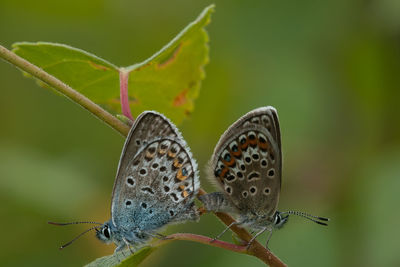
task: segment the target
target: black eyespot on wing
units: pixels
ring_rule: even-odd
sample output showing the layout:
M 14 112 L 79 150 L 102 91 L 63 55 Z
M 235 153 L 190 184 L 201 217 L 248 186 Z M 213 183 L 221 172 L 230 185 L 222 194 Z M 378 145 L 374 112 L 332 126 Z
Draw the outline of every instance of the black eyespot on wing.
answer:
M 139 171 L 139 172 L 141 175 L 145 175 L 147 173 L 146 168 L 145 170 L 144 168 Z
M 273 153 L 274 152 L 270 151 L 269 155 L 272 161 L 274 161 L 275 158 Z
M 174 216 L 174 212 L 171 210 L 169 210 L 170 215 L 171 217 Z
M 143 202 L 141 205 L 145 210 L 147 208 L 147 204 Z
M 259 155 L 257 154 L 253 154 L 252 157 L 254 160 L 258 160 L 259 159 Z
M 132 177 L 128 177 L 127 179 L 127 183 L 131 186 L 133 186 L 134 185 L 134 181 Z
M 254 179 L 261 177 L 260 176 L 260 174 L 256 172 L 251 172 L 247 177 L 250 182 L 253 178 Z
M 231 157 L 229 153 L 226 153 L 224 157 L 224 160 L 228 162 L 231 160 Z
M 276 174 L 275 173 L 274 169 L 270 169 L 268 172 L 268 176 L 271 177 L 272 177 Z
M 177 154 L 177 150 L 175 146 L 172 146 L 170 150 L 171 152 L 175 154 L 176 152 Z
M 183 168 L 182 168 L 181 172 L 183 176 L 187 176 L 188 174 L 188 173 L 185 167 Z
M 168 145 L 164 143 L 162 143 L 160 147 L 162 150 L 166 150 L 168 147 Z
M 164 176 L 163 179 L 164 182 L 167 182 L 169 180 L 168 176 Z
M 249 157 L 245 157 L 245 161 L 248 163 L 252 162 L 251 161 L 251 158 Z
M 226 178 L 228 181 L 232 181 L 236 178 L 235 177 L 234 175 L 228 175 L 228 177 Z
M 155 162 L 152 166 L 153 169 L 157 169 L 159 165 L 156 163 Z
M 170 188 L 168 186 L 164 186 L 164 190 L 165 192 L 169 192 Z
M 270 193 L 270 188 L 268 187 L 267 186 L 264 190 L 264 194 L 269 195 Z
M 180 200 L 179 199 L 175 193 L 172 193 L 170 194 L 172 198 L 176 201 Z
M 129 206 L 133 203 L 129 200 L 128 200 L 125 202 L 126 206 Z
M 146 192 L 152 194 L 154 194 L 154 192 L 152 188 L 148 187 L 144 187 L 140 189 L 142 190 L 140 191 Z
M 161 172 L 165 172 L 166 171 L 166 167 L 165 166 L 161 166 L 160 169 Z

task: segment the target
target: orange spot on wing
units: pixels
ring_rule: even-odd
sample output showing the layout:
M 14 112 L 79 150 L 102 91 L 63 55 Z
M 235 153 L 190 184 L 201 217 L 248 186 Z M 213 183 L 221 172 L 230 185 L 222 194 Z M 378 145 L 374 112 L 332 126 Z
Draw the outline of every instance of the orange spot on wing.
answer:
M 253 146 L 257 145 L 257 139 L 256 138 L 254 139 L 250 140 L 252 139 L 248 139 L 249 144 Z
M 168 151 L 168 156 L 171 158 L 175 158 L 176 155 L 177 154 L 170 151 Z
M 183 191 L 182 194 L 182 195 L 185 199 L 189 194 L 187 191 Z
M 187 101 L 186 95 L 188 91 L 188 89 L 185 89 L 177 95 L 174 99 L 173 104 L 173 106 L 177 107 L 182 105 L 186 103 Z
M 247 148 L 249 144 L 249 139 L 247 138 L 245 143 L 244 144 L 240 144 L 240 148 L 244 150 L 247 149 Z
M 259 142 L 259 147 L 263 150 L 265 151 L 268 150 L 269 146 L 269 145 L 270 144 L 266 143 Z
M 182 169 L 179 169 L 176 175 L 176 178 L 181 181 L 185 180 L 186 178 L 187 180 L 187 176 L 184 176 L 182 173 Z
M 181 168 L 183 164 L 180 163 L 178 159 L 175 159 L 173 163 L 174 167 L 177 168 Z
M 229 167 L 231 167 L 235 164 L 235 160 L 233 156 L 232 155 L 231 153 L 231 160 L 229 162 L 224 160 L 223 158 L 222 161 L 222 162 Z
M 225 167 L 221 172 L 219 176 L 221 178 L 223 178 L 228 171 L 228 168 Z
M 166 151 L 165 149 L 161 149 L 158 151 L 159 155 L 163 155 L 167 152 Z
M 238 151 L 235 152 L 231 151 L 230 150 L 231 155 L 235 156 L 236 157 L 240 157 L 241 155 L 241 150 L 239 146 Z

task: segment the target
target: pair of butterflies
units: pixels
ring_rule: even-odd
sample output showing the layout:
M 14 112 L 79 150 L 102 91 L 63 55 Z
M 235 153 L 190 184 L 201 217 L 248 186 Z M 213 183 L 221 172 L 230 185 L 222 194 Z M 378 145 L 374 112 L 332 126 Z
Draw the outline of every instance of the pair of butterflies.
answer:
M 117 245 L 116 252 L 131 246 L 140 246 L 153 237 L 161 236 L 157 231 L 169 224 L 199 219 L 199 213 L 194 203 L 200 187 L 197 164 L 180 132 L 174 124 L 162 114 L 152 111 L 145 111 L 135 121 L 126 140 L 121 156 L 113 189 L 111 208 L 111 219 L 103 224 L 92 222 L 98 224 L 83 233 L 95 229 L 97 238 L 107 243 L 113 242 Z M 327 219 L 298 212 L 278 212 L 277 208 L 281 185 L 282 162 L 280 128 L 276 109 L 269 106 L 252 110 L 243 116 L 227 129 L 218 142 L 210 162 L 210 177 L 223 191 L 199 196 L 207 211 L 226 212 L 236 215 L 237 221 L 226 228 L 222 234 L 234 224 L 240 225 L 258 231 L 249 244 L 260 234 L 267 230 L 271 233 L 273 229 L 282 227 L 287 221 L 290 214 L 296 214 L 323 225 Z M 75 239 L 62 247 L 69 245 Z

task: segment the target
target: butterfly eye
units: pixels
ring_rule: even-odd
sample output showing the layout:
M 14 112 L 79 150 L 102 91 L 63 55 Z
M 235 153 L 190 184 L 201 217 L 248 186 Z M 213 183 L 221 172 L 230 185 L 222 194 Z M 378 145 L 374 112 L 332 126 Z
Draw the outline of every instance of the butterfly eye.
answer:
M 103 228 L 102 232 L 104 236 L 108 239 L 110 239 L 110 233 L 108 227 L 107 226 Z
M 276 214 L 275 219 L 274 225 L 275 223 L 275 225 L 279 225 L 281 221 L 281 216 L 278 214 Z

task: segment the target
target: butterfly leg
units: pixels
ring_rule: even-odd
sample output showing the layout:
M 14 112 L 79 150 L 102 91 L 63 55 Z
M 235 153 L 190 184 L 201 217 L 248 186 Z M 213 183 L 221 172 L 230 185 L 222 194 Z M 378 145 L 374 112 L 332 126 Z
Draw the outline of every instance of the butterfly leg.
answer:
M 118 261 L 119 262 L 121 262 L 121 260 L 118 255 L 119 253 L 120 252 L 125 259 L 125 255 L 123 251 L 123 250 L 126 246 L 126 244 L 125 243 L 121 243 L 121 245 L 120 243 L 114 251 L 114 254 Z
M 228 230 L 234 225 L 239 225 L 243 223 L 241 222 L 237 222 L 235 221 L 233 222 L 229 225 L 219 234 L 213 239 L 210 241 L 211 243 L 217 240 L 218 239 Z
M 269 232 L 270 232 L 267 239 L 265 247 L 268 249 L 269 249 L 268 246 L 268 244 L 272 235 L 273 229 L 270 229 Z
M 171 239 L 166 236 L 159 233 L 153 234 L 148 233 L 148 235 L 149 235 L 154 238 L 156 238 L 162 240 L 166 240 Z
M 133 253 L 134 255 L 134 251 L 132 249 L 130 244 L 126 238 L 123 238 L 123 240 L 125 243 L 125 244 L 128 248 L 132 255 Z
M 256 238 L 268 229 L 268 227 L 264 227 L 264 228 L 251 238 L 251 239 L 248 243 L 246 249 L 248 250 Z M 272 233 L 272 229 L 270 232 Z

